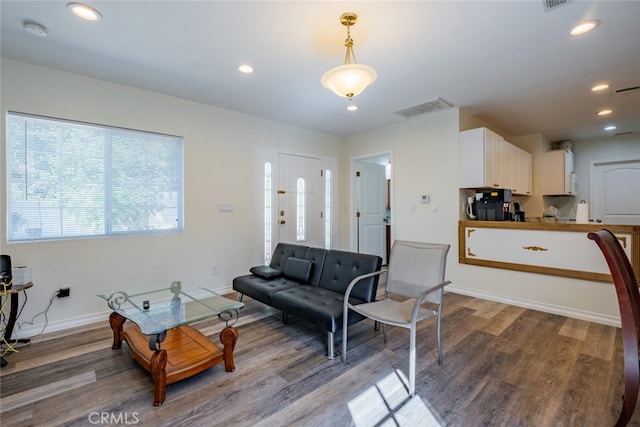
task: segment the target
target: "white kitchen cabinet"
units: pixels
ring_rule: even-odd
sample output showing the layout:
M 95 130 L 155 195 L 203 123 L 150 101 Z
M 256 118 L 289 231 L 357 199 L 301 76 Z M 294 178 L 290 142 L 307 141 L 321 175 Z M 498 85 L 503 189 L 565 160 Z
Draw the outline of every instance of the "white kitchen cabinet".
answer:
M 574 161 L 572 151 L 566 150 L 552 150 L 544 153 L 542 157 L 543 163 L 542 190 L 542 195 L 574 195 L 573 181 L 574 179 Z
M 531 195 L 532 169 L 532 155 L 524 150 L 504 140 L 503 149 L 503 178 L 504 188 L 511 189 L 514 195 Z
M 515 178 L 514 177 L 515 185 L 512 189 L 513 194 L 526 195 L 532 195 L 532 154 L 518 147 L 515 147 L 517 152 L 516 161 L 517 168 L 514 172 Z
M 459 188 L 502 188 L 511 189 L 513 194 L 524 195 L 531 195 L 532 185 L 532 155 L 518 147 L 506 141 L 499 135 L 485 128 L 478 128 L 460 132 L 460 173 Z
M 461 132 L 459 142 L 459 188 L 483 188 L 487 187 L 496 188 L 504 188 L 503 165 L 503 146 L 504 142 L 503 138 L 499 135 L 486 128 L 478 128 Z
M 504 187 L 512 190 L 513 194 L 520 185 L 520 177 L 518 173 L 519 165 L 519 156 L 518 147 L 515 146 L 506 141 L 503 141 L 503 148 L 502 152 L 503 158 L 503 183 Z

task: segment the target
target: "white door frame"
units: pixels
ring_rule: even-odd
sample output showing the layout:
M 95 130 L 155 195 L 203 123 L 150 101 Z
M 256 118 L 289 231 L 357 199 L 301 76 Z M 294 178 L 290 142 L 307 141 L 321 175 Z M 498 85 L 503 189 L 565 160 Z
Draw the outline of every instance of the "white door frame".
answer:
M 339 197 L 338 190 L 340 186 L 338 168 L 338 160 L 333 157 L 281 149 L 276 147 L 256 146 L 254 154 L 255 165 L 254 170 L 254 191 L 255 209 L 254 226 L 257 231 L 254 256 L 257 264 L 263 261 L 264 253 L 264 166 L 265 162 L 270 162 L 272 167 L 273 185 L 272 191 L 277 192 L 279 166 L 279 155 L 284 154 L 321 159 L 321 166 L 323 170 L 330 169 L 332 173 L 332 209 L 331 228 L 332 244 L 334 248 L 338 240 L 338 203 Z M 271 232 L 273 237 L 271 252 L 275 248 L 277 237 L 277 194 L 272 194 L 272 228 Z
M 350 220 L 350 227 L 351 231 L 350 236 L 350 249 L 355 252 L 357 251 L 358 243 L 358 222 L 356 217 L 357 205 L 358 201 L 356 173 L 357 169 L 357 162 L 371 159 L 386 156 L 393 166 L 393 153 L 392 150 L 388 150 L 352 157 L 350 163 L 350 208 L 349 212 Z M 391 242 L 393 242 L 394 227 L 393 226 L 393 189 L 394 181 L 392 177 L 393 175 L 393 167 L 391 169 L 391 179 L 389 193 L 391 208 L 389 225 L 391 225 Z

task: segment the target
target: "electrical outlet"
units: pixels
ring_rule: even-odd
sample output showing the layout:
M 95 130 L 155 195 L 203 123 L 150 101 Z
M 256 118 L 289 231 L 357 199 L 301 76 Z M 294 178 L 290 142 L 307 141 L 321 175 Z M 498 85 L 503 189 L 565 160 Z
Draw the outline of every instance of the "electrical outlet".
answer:
M 69 297 L 70 295 L 70 287 L 63 287 L 65 288 L 60 288 L 57 295 L 58 298 Z

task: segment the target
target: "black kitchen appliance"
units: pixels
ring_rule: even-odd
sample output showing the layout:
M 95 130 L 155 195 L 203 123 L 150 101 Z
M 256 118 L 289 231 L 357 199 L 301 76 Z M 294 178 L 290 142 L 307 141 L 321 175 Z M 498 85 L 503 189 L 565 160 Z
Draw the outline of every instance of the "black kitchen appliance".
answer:
M 477 220 L 486 221 L 508 221 L 512 220 L 512 214 L 509 208 L 512 197 L 511 189 L 495 189 L 493 190 L 488 190 L 478 191 L 476 194 L 472 209 L 473 213 Z

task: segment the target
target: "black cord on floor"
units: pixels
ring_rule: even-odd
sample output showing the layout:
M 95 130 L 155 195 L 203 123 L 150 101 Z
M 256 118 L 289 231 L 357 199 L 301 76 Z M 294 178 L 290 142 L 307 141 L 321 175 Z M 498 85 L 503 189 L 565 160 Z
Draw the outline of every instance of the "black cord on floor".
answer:
M 38 336 L 42 334 L 48 324 L 48 312 L 54 300 L 58 295 L 60 291 L 55 291 L 51 297 L 49 302 L 46 308 L 32 317 L 31 321 L 20 322 L 16 322 L 19 330 L 23 325 L 34 325 L 34 320 L 39 316 L 44 314 L 45 318 L 45 323 L 41 331 L 32 337 Z M 19 311 L 20 314 L 26 304 L 27 298 L 25 291 L 25 299 L 21 309 Z

